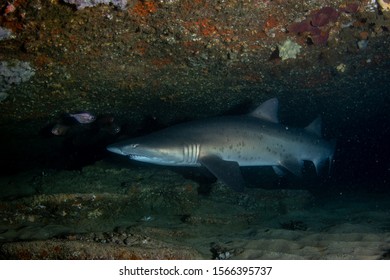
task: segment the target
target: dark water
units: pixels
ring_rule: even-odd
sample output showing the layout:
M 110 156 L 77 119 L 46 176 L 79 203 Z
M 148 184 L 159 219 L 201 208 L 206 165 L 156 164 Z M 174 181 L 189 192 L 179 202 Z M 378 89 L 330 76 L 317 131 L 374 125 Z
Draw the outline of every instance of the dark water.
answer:
M 336 184 L 344 184 L 350 188 L 364 184 L 373 185 L 373 190 L 379 190 L 386 191 L 390 173 L 390 149 L 389 145 L 390 135 L 390 113 L 385 109 L 390 108 L 389 97 L 385 95 L 389 90 L 383 87 L 381 95 L 367 107 L 362 104 L 355 109 L 343 114 L 340 120 L 337 115 L 327 115 L 323 120 L 323 129 L 325 133 L 325 138 L 337 140 L 332 172 L 330 180 Z M 116 156 L 106 151 L 106 146 L 117 141 L 142 135 L 165 128 L 168 125 L 146 118 L 136 131 L 128 129 L 126 121 L 121 122 L 122 130 L 118 135 L 112 135 L 89 129 L 81 129 L 63 137 L 55 137 L 50 134 L 51 124 L 34 133 L 30 139 L 11 139 L 5 136 L 2 140 L 1 174 L 5 176 L 18 173 L 36 167 L 44 169 L 73 170 L 78 170 L 99 160 L 111 159 Z M 294 126 L 304 126 L 312 120 L 312 113 L 307 114 L 308 118 L 303 119 L 299 111 L 294 108 L 288 112 L 288 100 L 281 101 L 282 123 Z M 240 108 L 235 114 L 245 113 L 244 109 Z M 356 110 L 366 110 L 366 112 L 356 112 Z M 346 106 L 355 106 L 353 103 Z M 244 106 L 245 110 L 250 106 Z M 8 134 L 13 134 L 9 130 Z

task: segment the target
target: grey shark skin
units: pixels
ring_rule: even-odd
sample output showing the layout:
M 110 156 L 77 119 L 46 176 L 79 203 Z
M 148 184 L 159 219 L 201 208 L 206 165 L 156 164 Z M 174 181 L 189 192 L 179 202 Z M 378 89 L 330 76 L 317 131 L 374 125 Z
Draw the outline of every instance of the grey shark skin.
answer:
M 148 135 L 113 144 L 107 147 L 109 151 L 126 156 L 133 160 L 168 166 L 204 166 L 220 180 L 237 191 L 244 191 L 244 183 L 239 166 L 272 166 L 277 175 L 282 175 L 285 169 L 300 177 L 304 161 L 312 161 L 318 174 L 328 160 L 330 169 L 336 143 L 322 139 L 321 134 L 321 119 L 317 118 L 304 129 L 291 128 L 281 125 L 278 120 L 278 101 L 275 97 L 261 104 L 252 114 L 237 116 L 227 116 L 179 124 Z

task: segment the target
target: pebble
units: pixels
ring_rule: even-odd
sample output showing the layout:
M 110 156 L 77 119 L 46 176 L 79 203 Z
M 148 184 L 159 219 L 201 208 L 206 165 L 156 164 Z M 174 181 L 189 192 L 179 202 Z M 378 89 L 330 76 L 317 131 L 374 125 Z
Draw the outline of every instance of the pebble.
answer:
M 359 40 L 357 43 L 357 45 L 359 49 L 363 49 L 367 48 L 368 44 L 368 40 Z

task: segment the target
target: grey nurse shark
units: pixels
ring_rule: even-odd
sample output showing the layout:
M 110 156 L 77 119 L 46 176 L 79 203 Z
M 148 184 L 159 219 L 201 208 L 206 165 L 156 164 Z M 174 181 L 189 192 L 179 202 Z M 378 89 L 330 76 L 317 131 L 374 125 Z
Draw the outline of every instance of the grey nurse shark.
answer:
M 328 161 L 330 169 L 335 147 L 335 142 L 322 139 L 321 134 L 321 119 L 317 118 L 304 129 L 292 128 L 280 124 L 278 120 L 278 101 L 275 97 L 262 104 L 250 114 L 238 116 L 225 116 L 179 124 L 148 135 L 113 144 L 107 147 L 109 151 L 126 156 L 133 160 L 168 166 L 204 166 L 221 181 L 237 191 L 244 191 L 244 183 L 239 166 L 272 166 L 277 175 L 283 175 L 286 169 L 299 177 L 301 174 L 304 161 L 312 161 L 318 174 Z

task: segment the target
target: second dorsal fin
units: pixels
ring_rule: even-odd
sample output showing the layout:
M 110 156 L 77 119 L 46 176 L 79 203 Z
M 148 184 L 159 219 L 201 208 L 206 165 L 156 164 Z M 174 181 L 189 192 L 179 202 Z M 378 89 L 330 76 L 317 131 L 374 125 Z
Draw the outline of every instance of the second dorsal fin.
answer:
M 322 137 L 322 122 L 321 117 L 318 117 L 314 120 L 306 127 L 305 128 L 306 131 L 315 135 L 319 137 Z

